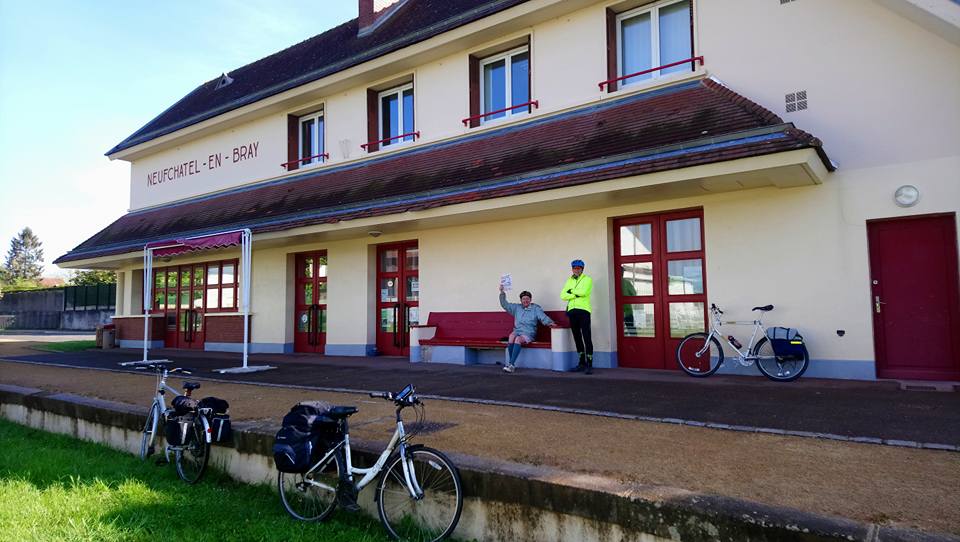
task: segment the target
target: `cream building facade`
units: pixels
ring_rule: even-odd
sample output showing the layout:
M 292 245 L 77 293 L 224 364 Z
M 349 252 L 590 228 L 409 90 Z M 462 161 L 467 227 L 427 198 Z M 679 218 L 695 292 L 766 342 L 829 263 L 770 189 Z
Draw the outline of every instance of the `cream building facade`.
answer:
M 679 336 L 707 325 L 710 303 L 739 320 L 750 319 L 752 306 L 774 304 L 763 323 L 798 327 L 808 343 L 812 360 L 807 377 L 960 380 L 960 315 L 956 236 L 960 190 L 960 5 L 948 0 L 759 0 L 448 2 L 402 0 L 377 10 L 360 0 L 361 19 L 329 32 L 352 32 L 354 53 L 311 72 L 269 73 L 270 57 L 211 80 L 107 154 L 132 163 L 130 213 L 57 261 L 63 267 L 117 269 L 117 316 L 121 345 L 143 345 L 143 247 L 148 243 L 248 228 L 253 232 L 252 269 L 239 266 L 239 247 L 223 247 L 156 260 L 150 345 L 238 351 L 239 274 L 251 276 L 251 352 L 398 355 L 425 362 L 491 363 L 501 352 L 419 344 L 439 330 L 422 327 L 437 313 L 496 313 L 498 279 L 506 273 L 548 311 L 563 311 L 559 293 L 573 259 L 583 259 L 594 282 L 592 322 L 596 366 L 676 369 L 673 352 Z M 529 366 L 564 369 L 576 361 L 568 333 L 555 329 L 552 349 L 524 353 Z M 306 193 L 308 184 L 318 194 L 313 207 L 286 206 L 283 194 Z M 514 146 L 551 133 L 561 134 L 519 157 Z M 667 65 L 668 61 L 687 61 L 628 80 L 609 81 L 630 72 Z M 502 118 L 470 118 L 531 100 Z M 500 151 L 508 164 L 469 150 Z M 744 342 L 750 329 L 728 328 Z M 723 101 L 707 108 L 704 96 Z

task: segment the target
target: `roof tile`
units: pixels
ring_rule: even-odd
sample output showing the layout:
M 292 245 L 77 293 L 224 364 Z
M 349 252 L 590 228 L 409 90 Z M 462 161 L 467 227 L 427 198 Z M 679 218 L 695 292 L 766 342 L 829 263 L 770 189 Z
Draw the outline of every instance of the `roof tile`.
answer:
M 56 261 L 61 262 L 138 250 L 149 241 L 247 227 L 260 232 L 434 208 L 440 206 L 564 187 L 684 167 L 803 148 L 815 148 L 828 169 L 833 169 L 818 139 L 783 122 L 778 116 L 710 79 L 686 83 L 447 142 L 427 145 L 357 163 L 310 171 L 276 181 L 254 185 L 152 209 L 128 213 Z

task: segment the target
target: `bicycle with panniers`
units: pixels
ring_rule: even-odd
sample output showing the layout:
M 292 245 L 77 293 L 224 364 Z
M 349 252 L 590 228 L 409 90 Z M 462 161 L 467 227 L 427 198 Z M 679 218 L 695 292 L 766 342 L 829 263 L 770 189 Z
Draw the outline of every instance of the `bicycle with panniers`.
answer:
M 701 332 L 689 334 L 681 340 L 676 351 L 677 362 L 683 371 L 694 377 L 705 377 L 716 373 L 725 361 L 724 352 L 719 339 L 724 340 L 737 355 L 734 359 L 743 366 L 749 366 L 755 363 L 762 374 L 774 381 L 787 382 L 795 380 L 803 374 L 809 365 L 809 355 L 803 337 L 796 328 L 777 327 L 765 328 L 762 323 L 763 314 L 774 309 L 773 305 L 754 307 L 753 311 L 761 313 L 751 322 L 722 321 L 723 312 L 714 303 L 710 307 L 713 323 L 708 333 Z M 752 325 L 754 329 L 747 346 L 742 345 L 733 335 L 726 336 L 720 331 L 723 324 L 742 325 Z
M 214 397 L 206 397 L 198 401 L 192 397 L 193 391 L 201 387 L 200 383 L 184 381 L 182 396 L 165 382 L 171 374 L 192 375 L 192 370 L 181 368 L 168 369 L 165 363 L 156 362 L 135 367 L 139 370 L 152 370 L 156 376 L 156 393 L 148 412 L 141 439 L 140 458 L 145 460 L 156 452 L 157 445 L 164 439 L 164 456 L 157 464 L 174 462 L 179 477 L 186 482 L 192 484 L 197 482 L 205 472 L 209 459 L 211 443 L 229 440 L 232 434 L 227 401 Z M 176 395 L 168 409 L 164 401 L 167 390 Z M 172 453 L 174 461 L 169 461 Z
M 423 428 L 425 409 L 411 384 L 398 393 L 371 393 L 370 397 L 381 398 L 394 403 L 396 424 L 393 436 L 372 467 L 366 468 L 355 467 L 351 453 L 348 418 L 359 410 L 351 406 L 334 406 L 318 401 L 297 403 L 285 417 L 274 444 L 274 460 L 279 471 L 278 486 L 282 504 L 289 514 L 298 520 L 323 521 L 339 506 L 350 511 L 360 510 L 357 502 L 359 491 L 376 481 L 374 500 L 380 520 L 393 540 L 428 542 L 446 539 L 456 527 L 462 510 L 463 493 L 458 469 L 444 454 L 434 449 L 409 443 L 418 429 L 406 432 L 401 413 L 411 407 L 417 415 L 416 428 Z M 356 481 L 354 474 L 363 477 Z

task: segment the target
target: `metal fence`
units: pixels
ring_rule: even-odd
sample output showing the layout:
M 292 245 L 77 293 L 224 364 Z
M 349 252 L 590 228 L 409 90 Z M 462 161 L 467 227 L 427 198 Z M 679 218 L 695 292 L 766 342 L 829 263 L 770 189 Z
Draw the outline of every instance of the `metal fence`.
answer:
M 64 311 L 101 310 L 109 310 L 115 308 L 116 291 L 116 284 L 98 284 L 100 285 L 80 286 L 70 286 L 64 287 Z

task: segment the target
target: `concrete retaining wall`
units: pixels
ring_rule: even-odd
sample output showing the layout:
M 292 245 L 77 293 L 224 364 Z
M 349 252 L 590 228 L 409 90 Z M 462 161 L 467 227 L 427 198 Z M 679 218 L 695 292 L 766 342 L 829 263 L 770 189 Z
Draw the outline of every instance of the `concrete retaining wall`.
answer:
M 699 541 L 796 541 L 853 540 L 919 542 L 956 540 L 955 538 L 862 523 L 710 495 L 701 495 L 669 488 L 623 485 L 606 479 L 536 467 L 497 462 L 450 453 L 451 459 L 459 466 L 465 492 L 464 510 L 455 537 L 485 541 L 509 541 L 554 542 L 559 541 L 650 542 L 666 540 Z M 103 444 L 137 454 L 147 408 L 82 397 L 0 384 L 0 417 L 29 426 Z M 270 452 L 276 426 L 237 422 L 232 443 L 212 447 L 211 464 L 240 481 L 275 485 L 276 472 Z M 353 442 L 358 465 L 373 464 L 378 447 L 371 443 Z M 361 492 L 361 504 L 372 515 L 372 488 Z

